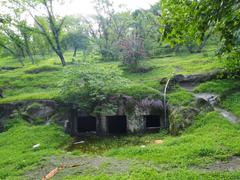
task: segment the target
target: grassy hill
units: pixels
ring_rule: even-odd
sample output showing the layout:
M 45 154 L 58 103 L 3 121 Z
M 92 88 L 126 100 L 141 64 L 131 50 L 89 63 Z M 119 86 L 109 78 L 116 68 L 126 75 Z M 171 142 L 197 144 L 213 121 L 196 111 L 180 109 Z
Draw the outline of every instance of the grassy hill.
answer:
M 41 99 L 54 99 L 58 97 L 58 84 L 64 77 L 65 71 L 73 66 L 71 64 L 66 67 L 61 66 L 57 57 L 52 57 L 39 61 L 35 66 L 28 63 L 23 67 L 20 67 L 17 61 L 8 57 L 1 57 L 0 67 L 18 67 L 17 69 L 9 71 L 7 70 L 1 70 L 0 73 L 1 77 L 0 82 L 0 87 L 2 87 L 4 91 L 5 99 L 0 99 L 0 103 L 26 100 Z M 93 58 L 89 60 L 94 66 L 101 67 L 108 69 L 116 68 L 122 71 L 123 76 L 137 84 L 154 88 L 160 90 L 161 88 L 159 84 L 160 79 L 166 77 L 170 77 L 173 73 L 178 74 L 194 74 L 208 72 L 217 68 L 221 68 L 221 63 L 213 57 L 211 52 L 208 54 L 181 54 L 181 55 L 163 58 L 157 58 L 145 60 L 141 63 L 141 66 L 146 67 L 150 67 L 154 70 L 144 73 L 129 73 L 128 71 L 124 71 L 119 62 L 115 62 L 103 63 L 99 62 Z M 70 63 L 71 58 L 71 54 L 66 52 L 66 58 Z
M 156 134 L 134 135 L 129 135 L 121 137 L 108 137 L 102 138 L 96 137 L 79 139 L 85 143 L 72 146 L 73 139 L 64 133 L 62 129 L 53 124 L 36 126 L 28 124 L 20 117 L 12 119 L 7 131 L 0 134 L 0 157 L 0 179 L 13 179 L 40 178 L 48 172 L 62 163 L 76 164 L 82 162 L 81 166 L 64 168 L 56 175 L 56 179 L 240 179 L 240 173 L 240 127 L 239 123 L 233 124 L 216 112 L 199 113 L 192 125 L 179 136 L 172 136 L 164 131 Z M 36 65 L 28 65 L 12 70 L 0 70 L 0 85 L 4 90 L 5 99 L 0 99 L 0 103 L 28 100 L 49 99 L 58 99 L 58 84 L 64 76 L 66 69 L 70 69 L 72 65 L 61 67 L 56 56 L 41 61 Z M 102 63 L 91 58 L 92 64 L 98 67 L 119 69 L 124 77 L 141 87 L 145 86 L 161 92 L 163 88 L 158 81 L 164 77 L 171 77 L 172 73 L 179 74 L 194 74 L 208 72 L 220 68 L 222 63 L 210 52 L 202 54 L 182 54 L 145 60 L 140 65 L 144 67 L 152 67 L 151 71 L 144 73 L 129 73 L 117 62 L 108 62 Z M 227 79 L 225 80 L 215 80 L 203 83 L 194 88 L 194 92 L 212 92 L 221 95 L 220 105 L 240 118 L 240 107 L 239 80 Z M 179 87 L 169 94 L 169 100 L 172 105 L 179 105 L 190 106 L 189 102 L 193 99 L 192 94 Z M 16 61 L 8 57 L 0 57 L 0 67 L 6 66 L 19 67 Z M 38 149 L 32 149 L 35 144 L 42 144 Z M 65 54 L 70 61 L 70 53 Z M 161 139 L 161 143 L 154 142 Z

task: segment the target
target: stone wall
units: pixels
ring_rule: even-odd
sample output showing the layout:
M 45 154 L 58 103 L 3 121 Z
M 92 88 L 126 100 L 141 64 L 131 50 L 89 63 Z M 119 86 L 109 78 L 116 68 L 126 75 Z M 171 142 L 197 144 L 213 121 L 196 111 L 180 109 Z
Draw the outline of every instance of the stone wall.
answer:
M 111 105 L 112 109 L 105 109 L 100 107 L 96 107 L 103 110 L 95 114 L 88 114 L 87 116 L 92 116 L 96 117 L 97 129 L 96 133 L 100 135 L 105 135 L 109 134 L 108 125 L 108 118 L 106 117 L 113 116 L 126 116 L 127 122 L 127 133 L 142 133 L 146 131 L 146 122 L 145 115 L 157 115 L 161 118 L 159 118 L 161 128 L 168 128 L 168 124 L 169 123 L 165 124 L 164 117 L 164 109 L 162 100 L 156 99 L 146 98 L 142 100 L 137 100 L 132 97 L 128 96 L 123 96 L 119 95 L 119 96 L 110 97 L 109 102 Z M 78 130 L 76 129 L 78 118 L 82 116 L 86 116 L 81 110 L 73 110 L 69 119 L 68 130 L 73 133 L 70 134 L 80 136 L 78 135 L 82 135 L 76 131 Z

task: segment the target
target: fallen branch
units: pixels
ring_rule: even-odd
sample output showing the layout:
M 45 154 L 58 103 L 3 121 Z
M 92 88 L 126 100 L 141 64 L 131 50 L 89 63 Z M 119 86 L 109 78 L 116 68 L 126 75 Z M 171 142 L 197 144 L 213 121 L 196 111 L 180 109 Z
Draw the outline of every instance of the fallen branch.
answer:
M 67 165 L 61 164 L 60 166 L 54 169 L 41 179 L 44 180 L 49 180 L 55 176 L 59 171 L 60 170 L 64 170 L 62 169 L 77 167 L 82 166 L 79 164 L 71 165 Z

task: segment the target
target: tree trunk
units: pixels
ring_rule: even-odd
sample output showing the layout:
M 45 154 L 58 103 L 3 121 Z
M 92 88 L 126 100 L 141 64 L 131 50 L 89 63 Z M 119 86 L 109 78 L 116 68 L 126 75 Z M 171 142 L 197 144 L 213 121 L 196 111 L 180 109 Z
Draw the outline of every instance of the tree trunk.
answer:
M 55 37 L 55 41 L 57 46 L 57 52 L 59 53 L 57 53 L 61 61 L 62 65 L 63 66 L 67 65 L 66 64 L 65 60 L 61 47 L 59 40 L 59 35 L 57 32 L 54 37 Z
M 188 50 L 191 54 L 194 53 L 193 46 L 192 44 L 187 44 L 186 46 Z
M 74 52 L 72 58 L 72 62 L 74 62 L 76 60 L 77 48 L 76 46 L 74 49 Z
M 86 57 L 87 55 L 86 50 L 83 50 L 83 61 L 86 61 Z
M 64 56 L 61 50 L 59 53 L 58 51 L 58 55 L 61 61 L 62 65 L 63 66 L 67 65 L 66 64 Z
M 22 33 L 24 38 L 25 50 L 28 56 L 32 63 L 33 64 L 35 64 L 35 61 L 32 55 L 29 45 L 29 38 L 28 38 L 26 33 L 24 32 Z

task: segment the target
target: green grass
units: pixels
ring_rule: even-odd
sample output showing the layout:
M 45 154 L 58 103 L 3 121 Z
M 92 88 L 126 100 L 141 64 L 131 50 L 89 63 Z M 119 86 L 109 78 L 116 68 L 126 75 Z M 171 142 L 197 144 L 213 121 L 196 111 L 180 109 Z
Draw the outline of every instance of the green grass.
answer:
M 63 153 L 62 147 L 68 143 L 69 139 L 68 135 L 64 134 L 62 130 L 55 125 L 43 126 L 31 126 L 26 123 L 21 119 L 17 119 L 13 124 L 13 126 L 6 132 L 0 134 L 0 179 L 14 179 L 18 178 L 23 175 L 25 172 L 30 170 L 37 165 L 39 165 L 46 157 Z M 40 148 L 34 150 L 32 147 L 37 144 L 40 144 Z
M 222 107 L 223 107 L 228 110 L 230 111 L 240 118 L 240 92 L 238 92 L 231 94 L 227 95 L 223 101 L 221 103 Z
M 132 146 L 140 147 L 141 145 L 154 144 L 155 139 L 156 140 L 163 139 L 167 134 L 166 130 L 161 132 L 162 133 L 158 133 L 150 134 L 152 133 L 147 134 L 131 135 L 120 136 L 108 137 L 98 137 L 94 136 L 90 137 L 83 137 L 77 140 L 78 141 L 83 141 L 86 143 L 80 144 L 74 145 L 74 144 L 68 147 L 67 150 L 72 151 L 73 151 L 73 154 L 78 155 L 84 153 L 94 155 L 102 155 L 107 152 L 113 149 L 116 149 L 126 147 L 126 148 Z
M 102 173 L 97 174 L 99 175 L 93 176 L 69 176 L 64 179 L 69 180 L 89 180 L 87 179 L 96 180 L 117 180 L 121 179 L 126 180 L 130 179 L 133 180 L 143 180 L 148 179 L 152 180 L 157 179 L 162 179 L 181 180 L 190 180 L 194 179 L 201 180 L 212 179 L 210 180 L 217 179 L 225 179 L 223 180 L 232 179 L 239 179 L 240 175 L 240 172 L 226 172 L 220 173 L 222 174 L 212 172 L 208 173 L 207 172 L 203 173 L 201 173 L 191 170 L 184 170 L 166 171 L 159 173 L 160 172 L 153 168 L 143 168 L 141 169 L 136 169 L 131 171 L 131 172 L 119 175 L 120 174 L 115 174 L 109 175 Z
M 111 138 L 91 138 L 81 139 L 87 142 L 81 145 L 73 150 L 72 155 L 92 154 L 118 158 L 123 159 L 134 159 L 138 161 L 147 161 L 152 163 L 152 166 L 144 167 L 137 165 L 131 165 L 130 170 L 125 173 L 119 174 L 117 173 L 110 175 L 100 171 L 96 175 L 88 174 L 83 176 L 79 175 L 71 175 L 65 179 L 150 179 L 163 179 L 167 178 L 176 179 L 187 179 L 231 178 L 236 179 L 240 177 L 240 171 L 226 172 L 215 172 L 211 171 L 207 172 L 198 169 L 216 161 L 224 161 L 233 156 L 238 156 L 240 153 L 240 147 L 239 143 L 240 139 L 240 126 L 231 124 L 215 112 L 213 112 L 198 117 L 190 128 L 179 137 L 170 137 L 164 133 L 156 134 L 147 134 L 139 136 L 126 136 Z M 53 155 L 59 155 L 66 153 L 62 150 L 68 143 L 66 142 L 71 142 L 68 136 L 63 134 L 62 130 L 55 125 L 45 126 L 31 126 L 17 118 L 17 122 L 12 123 L 8 131 L 0 134 L 0 179 L 14 179 L 23 177 L 25 173 L 35 168 L 45 161 L 49 157 Z M 154 140 L 162 139 L 164 144 L 154 144 Z M 31 147 L 36 144 L 41 144 L 40 148 L 35 150 Z M 145 147 L 140 146 L 145 145 Z
M 221 103 L 220 101 L 220 106 L 236 115 L 236 116 L 240 117 L 240 92 L 239 94 L 240 86 L 240 81 L 236 79 L 228 79 L 226 80 L 216 80 L 204 83 L 195 88 L 194 92 L 198 93 L 199 92 L 207 92 L 214 93 L 220 95 Z
M 174 89 L 174 91 L 168 94 L 168 103 L 171 105 L 185 106 L 189 105 L 190 102 L 194 99 L 192 94 L 189 92 L 183 89 L 178 87 L 179 88 Z
M 142 74 L 136 73 L 131 73 L 125 72 L 125 76 L 134 81 L 144 84 L 152 86 L 156 86 L 156 82 L 158 82 L 161 78 L 166 77 L 171 77 L 173 73 L 176 74 L 194 74 L 208 72 L 212 70 L 217 68 L 221 68 L 222 66 L 219 60 L 211 55 L 209 56 L 205 56 L 202 54 L 183 54 L 181 55 L 164 58 L 158 58 L 146 60 L 142 62 L 142 66 L 146 66 L 153 67 L 153 70 L 147 73 Z
M 240 171 L 226 172 L 207 172 L 196 169 L 190 169 L 193 167 L 206 167 L 209 163 L 213 163 L 218 160 L 225 161 L 231 157 L 240 155 L 240 124 L 232 125 L 215 111 L 207 114 L 202 114 L 194 120 L 194 124 L 179 137 L 172 137 L 165 133 L 150 134 L 118 137 L 112 138 L 94 138 L 84 139 L 86 143 L 72 149 L 72 154 L 77 156 L 81 154 L 85 154 L 89 156 L 98 155 L 123 159 L 133 159 L 137 161 L 147 161 L 164 168 L 160 169 L 150 166 L 146 167 L 132 166 L 126 173 L 120 174 L 115 173 L 110 175 L 100 171 L 94 175 L 90 174 L 84 175 L 70 175 L 65 179 L 181 179 L 240 179 Z M 31 126 L 20 119 L 12 123 L 9 130 L 0 134 L 0 179 L 14 179 L 21 178 L 27 172 L 43 163 L 49 156 L 56 155 L 66 155 L 65 147 L 71 140 L 62 130 L 55 125 L 43 126 Z M 24 67 L 11 71 L 0 71 L 0 86 L 4 91 L 5 99 L 0 99 L 0 103 L 6 103 L 25 100 L 46 99 L 57 99 L 59 95 L 58 83 L 63 79 L 66 69 L 70 69 L 71 65 L 64 67 L 61 66 L 57 57 L 53 56 L 37 62 L 37 65 L 32 65 L 28 62 Z M 126 93 L 129 95 L 142 97 L 145 93 L 154 94 L 158 94 L 162 88 L 159 83 L 159 80 L 164 77 L 171 77 L 173 72 L 180 74 L 194 74 L 208 72 L 217 68 L 221 68 L 221 63 L 211 56 L 207 56 L 202 54 L 182 55 L 164 58 L 157 58 L 146 60 L 140 64 L 146 66 L 153 67 L 152 71 L 142 74 L 123 71 L 123 76 L 133 82 L 133 86 L 128 89 L 123 89 L 119 88 L 119 93 Z M 239 81 L 235 80 L 216 80 L 200 84 L 193 92 L 212 92 L 221 95 L 222 99 L 221 106 L 237 115 L 240 115 L 240 93 L 234 90 L 239 87 Z M 174 105 L 188 106 L 193 99 L 192 94 L 183 89 L 177 88 L 168 95 L 169 104 Z M 119 62 L 108 62 L 102 63 L 98 62 L 93 58 L 89 60 L 96 66 L 101 66 L 105 68 L 121 68 Z M 9 57 L 0 57 L 0 66 L 19 66 L 17 61 Z M 154 144 L 153 141 L 159 139 L 164 140 L 163 144 Z M 33 150 L 32 146 L 36 144 L 41 144 L 39 149 Z M 71 62 L 71 54 L 67 52 L 66 59 Z M 37 71 L 37 73 L 30 74 L 28 73 Z
M 132 165 L 129 171 L 122 173 L 115 173 L 110 175 L 106 173 L 101 169 L 94 174 L 81 175 L 79 174 L 67 176 L 65 179 L 174 179 L 178 180 L 193 179 L 239 179 L 240 175 L 240 171 L 217 171 L 211 170 L 207 171 L 200 168 L 205 168 L 210 164 L 216 161 L 220 161 L 224 162 L 233 156 L 238 156 L 240 153 L 240 147 L 239 143 L 240 139 L 240 125 L 234 125 L 229 123 L 226 119 L 222 118 L 219 114 L 212 112 L 198 117 L 192 126 L 184 133 L 179 137 L 171 137 L 163 134 L 149 135 L 139 137 L 138 141 L 136 136 L 134 137 L 122 137 L 110 140 L 111 139 L 103 139 L 102 141 L 98 139 L 91 139 L 90 143 L 88 142 L 86 146 L 89 147 L 94 146 L 96 150 L 100 150 L 100 154 L 110 157 L 122 159 L 129 159 L 142 162 L 150 162 L 149 166 L 140 166 L 137 164 Z M 84 150 L 84 145 L 81 145 L 83 148 L 75 149 L 74 154 L 85 152 L 92 153 L 92 148 L 89 152 Z M 154 139 L 161 139 L 165 142 L 159 145 L 152 143 Z M 131 141 L 135 139 L 135 144 Z M 146 147 L 141 147 L 142 143 Z M 112 143 L 112 147 L 108 146 Z
M 26 70 L 25 69 L 25 73 L 32 74 L 36 74 L 44 72 L 48 72 L 57 71 L 61 69 L 62 68 L 58 67 L 51 65 L 52 66 L 47 65 L 43 65 L 43 66 L 36 67 L 32 67 Z
M 229 79 L 225 80 L 215 80 L 200 84 L 199 86 L 194 89 L 194 92 L 198 93 L 200 92 L 204 92 L 215 93 L 220 95 L 224 95 L 227 92 L 233 90 L 237 88 L 240 88 L 239 80 Z
M 0 86 L 4 91 L 5 100 L 0 99 L 0 103 L 15 101 L 39 99 L 55 99 L 58 91 L 58 84 L 64 77 L 64 72 L 72 66 L 62 67 L 59 60 L 56 56 L 52 56 L 45 59 L 38 60 L 36 65 L 31 65 L 29 61 L 25 60 L 25 66 L 15 70 L 9 71 L 0 71 Z M 135 73 L 123 72 L 123 76 L 136 84 L 136 87 L 123 91 L 131 93 L 128 95 L 139 94 L 139 96 L 147 91 L 152 91 L 151 93 L 155 93 L 150 88 L 153 88 L 157 90 L 163 90 L 159 83 L 159 80 L 164 77 L 170 77 L 173 72 L 184 74 L 201 73 L 210 71 L 216 68 L 220 68 L 221 64 L 210 54 L 210 56 L 206 56 L 202 54 L 195 54 L 191 55 L 187 54 L 183 54 L 177 56 L 162 58 L 149 59 L 142 62 L 140 65 L 154 67 L 152 71 L 143 74 Z M 100 67 L 111 68 L 116 68 L 122 70 L 119 62 L 110 62 L 100 63 L 94 56 L 89 56 L 87 60 Z M 0 66 L 8 66 L 19 67 L 20 65 L 15 59 L 8 57 L 0 57 Z M 68 52 L 65 54 L 67 62 L 71 62 L 72 52 Z M 142 87 L 146 85 L 149 89 Z
M 183 168 L 188 167 L 194 165 L 204 165 L 208 163 L 212 162 L 216 160 L 225 160 L 231 156 L 240 154 L 240 147 L 239 143 L 240 139 L 239 133 L 240 133 L 239 125 L 234 126 L 228 122 L 216 113 L 214 112 L 198 118 L 192 127 L 185 132 L 181 137 L 168 137 L 164 139 L 164 144 L 160 145 L 149 145 L 145 148 L 133 147 L 126 148 L 114 149 L 106 153 L 106 155 L 111 156 L 123 158 L 132 158 L 142 160 L 147 160 L 162 164 L 166 164 Z

